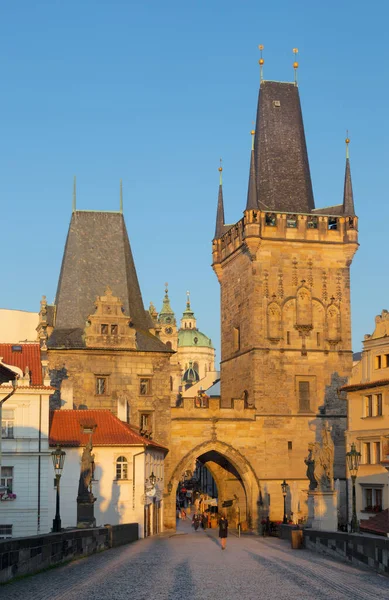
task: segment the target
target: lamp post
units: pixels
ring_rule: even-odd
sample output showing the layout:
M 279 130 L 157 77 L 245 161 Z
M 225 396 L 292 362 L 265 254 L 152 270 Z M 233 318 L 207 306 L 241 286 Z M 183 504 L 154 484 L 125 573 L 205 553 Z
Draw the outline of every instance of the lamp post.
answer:
M 282 493 L 283 495 L 284 509 L 283 524 L 287 524 L 286 507 L 286 498 L 288 485 L 286 481 L 285 480 L 281 483 Z
M 59 494 L 60 490 L 60 480 L 62 473 L 63 468 L 66 454 L 58 445 L 56 449 L 51 453 L 55 473 L 56 481 L 56 512 L 55 517 L 53 520 L 53 525 L 52 532 L 61 532 L 60 506 L 60 498 Z
M 350 474 L 352 481 L 352 510 L 351 531 L 354 532 L 358 530 L 358 524 L 356 512 L 356 497 L 355 484 L 358 470 L 361 458 L 361 453 L 356 450 L 355 443 L 352 443 L 350 451 L 346 453 L 346 458 L 348 470 Z

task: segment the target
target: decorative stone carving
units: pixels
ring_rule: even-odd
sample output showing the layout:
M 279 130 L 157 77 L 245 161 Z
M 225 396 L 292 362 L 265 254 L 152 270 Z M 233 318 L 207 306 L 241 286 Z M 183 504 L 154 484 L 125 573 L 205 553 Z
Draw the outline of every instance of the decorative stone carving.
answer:
M 274 295 L 273 293 L 272 300 L 269 304 L 267 309 L 268 331 L 268 337 L 270 340 L 277 341 L 281 338 L 281 309 L 276 299 L 275 293 Z
M 327 275 L 325 270 L 323 270 L 322 281 L 322 299 L 325 303 L 326 302 L 328 298 L 327 283 Z
M 306 285 L 304 280 L 302 280 L 302 284 L 298 290 L 296 296 L 296 328 L 313 328 L 312 319 L 312 298 L 310 289 Z
M 315 489 L 315 488 L 310 485 L 314 483 L 311 478 L 312 470 L 312 460 L 313 462 L 313 477 L 316 482 L 316 489 L 319 491 L 324 492 L 333 491 L 334 487 L 333 465 L 334 461 L 334 443 L 331 434 L 331 428 L 326 420 L 323 424 L 321 434 L 322 440 L 321 444 L 318 442 L 311 444 L 310 453 L 305 461 L 307 465 L 307 476 L 309 469 L 310 489 Z
M 281 300 L 284 296 L 283 281 L 283 274 L 281 269 L 279 269 L 278 274 L 278 295 Z
M 298 285 L 298 275 L 297 268 L 298 262 L 296 258 L 293 258 L 292 263 L 292 284 L 296 286 Z
M 123 305 L 120 298 L 114 296 L 111 289 L 107 287 L 104 295 L 96 298 L 96 310 L 94 314 L 89 316 L 87 324 L 85 328 L 85 343 L 87 347 L 118 347 L 123 348 L 136 349 L 136 331 L 132 326 L 130 316 L 123 314 Z
M 326 314 L 327 334 L 327 340 L 331 345 L 335 345 L 339 342 L 341 338 L 340 333 L 340 312 L 338 307 L 336 306 L 334 297 L 332 297 L 330 305 L 327 308 Z
M 269 294 L 268 279 L 269 275 L 267 271 L 265 269 L 263 277 L 263 294 L 265 298 L 269 298 Z

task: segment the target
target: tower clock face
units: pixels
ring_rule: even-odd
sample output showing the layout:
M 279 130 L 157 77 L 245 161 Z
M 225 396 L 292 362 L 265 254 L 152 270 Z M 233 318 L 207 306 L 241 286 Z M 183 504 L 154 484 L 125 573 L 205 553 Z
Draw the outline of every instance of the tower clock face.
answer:
M 172 334 L 172 330 L 173 331 L 171 327 L 167 327 L 165 330 L 165 333 L 169 335 Z

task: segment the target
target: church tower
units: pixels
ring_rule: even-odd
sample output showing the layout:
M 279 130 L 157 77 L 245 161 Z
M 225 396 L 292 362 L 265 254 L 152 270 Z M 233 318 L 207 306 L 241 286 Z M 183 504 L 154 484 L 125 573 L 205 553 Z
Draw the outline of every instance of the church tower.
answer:
M 231 225 L 224 224 L 223 187 L 220 180 L 215 236 L 213 242 L 213 267 L 220 283 L 221 295 L 221 404 L 227 408 L 236 398 L 244 398 L 247 404 L 255 407 L 258 436 L 256 452 L 252 460 L 263 490 L 280 496 L 279 481 L 283 479 L 302 487 L 306 481 L 304 460 L 309 442 L 320 441 L 321 421 L 329 420 L 335 445 L 335 478 L 344 479 L 344 432 L 346 425 L 346 406 L 337 391 L 351 373 L 352 359 L 350 307 L 350 266 L 358 245 L 358 222 L 355 216 L 347 140 L 346 169 L 343 202 L 324 208 L 315 208 L 297 81 L 289 83 L 261 80 L 260 84 L 256 124 L 252 139 L 247 200 L 242 219 Z
M 53 330 L 48 331 L 42 314 L 40 327 L 42 342 L 47 349 L 51 380 L 57 390 L 51 399 L 51 408 L 80 409 L 109 409 L 121 419 L 167 447 L 170 442 L 170 359 L 172 352 L 155 334 L 155 326 L 149 312 L 145 310 L 122 210 L 122 200 L 120 211 L 92 211 L 75 209 L 75 197 L 53 311 Z

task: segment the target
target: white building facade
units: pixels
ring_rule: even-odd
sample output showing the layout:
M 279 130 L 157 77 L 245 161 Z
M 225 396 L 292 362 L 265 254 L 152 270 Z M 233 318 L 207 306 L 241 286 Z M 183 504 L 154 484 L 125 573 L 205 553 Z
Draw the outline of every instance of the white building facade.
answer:
M 53 448 L 58 444 L 66 453 L 65 461 L 60 484 L 60 514 L 63 527 L 77 527 L 77 499 L 82 453 L 91 436 L 94 460 L 94 474 L 91 486 L 91 490 L 96 500 L 94 504 L 94 515 L 97 526 L 131 523 L 139 523 L 139 538 L 162 532 L 163 516 L 164 461 L 167 450 L 154 442 L 143 437 L 107 410 L 58 410 L 53 412 L 50 434 L 50 444 Z M 56 489 L 52 486 L 51 511 L 54 519 Z

